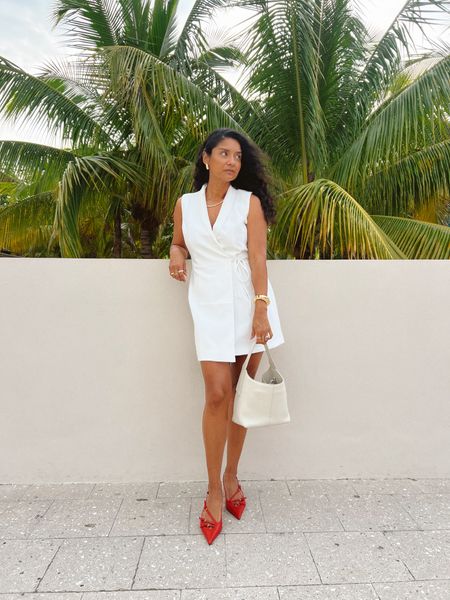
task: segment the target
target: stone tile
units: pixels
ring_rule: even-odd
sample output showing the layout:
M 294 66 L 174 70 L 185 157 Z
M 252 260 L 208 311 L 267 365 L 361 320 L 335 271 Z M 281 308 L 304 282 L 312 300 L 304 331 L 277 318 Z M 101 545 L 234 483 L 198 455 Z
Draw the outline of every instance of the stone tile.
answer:
M 236 519 L 233 515 L 226 510 L 224 499 L 222 510 L 223 526 L 222 533 L 265 533 L 266 529 L 260 503 L 260 498 L 257 492 L 244 492 L 247 498 L 245 511 L 242 515 L 240 520 Z M 191 505 L 189 527 L 189 533 L 203 535 L 199 526 L 199 518 L 203 510 L 203 499 L 199 498 L 191 498 Z
M 75 592 L 61 593 L 39 593 L 25 592 L 27 593 L 7 594 L 3 594 L 0 596 L 0 600 L 82 600 L 83 594 Z
M 342 497 L 350 497 L 356 493 L 355 489 L 351 481 L 347 479 L 339 479 L 335 480 L 331 479 L 302 479 L 300 480 L 287 480 L 287 484 L 291 494 L 294 496 L 311 496 L 315 497 L 320 496 L 328 496 L 330 499 Z
M 413 578 L 401 561 L 398 552 L 394 551 L 391 545 L 381 532 L 356 532 L 328 533 L 304 533 L 322 581 L 326 584 L 349 583 L 370 583 L 374 581 L 407 581 Z
M 13 501 L 20 500 L 26 491 L 30 486 L 29 484 L 0 484 L 0 501 Z
M 334 480 L 240 480 L 247 499 L 247 507 L 240 522 L 223 508 L 223 531 L 211 547 L 204 539 L 198 525 L 208 481 L 30 485 L 0 484 L 0 555 L 0 600 L 17 600 L 32 595 L 35 600 L 215 600 L 436 600 L 450 600 L 450 479 L 361 479 L 353 478 Z M 46 543 L 53 544 L 54 554 L 37 551 Z
M 39 525 L 30 532 L 29 536 L 35 538 L 60 538 L 96 536 L 108 536 L 122 501 L 120 498 L 103 499 L 55 500 L 51 506 L 41 519 Z
M 415 581 L 413 582 L 385 583 L 374 583 L 373 586 L 378 595 L 379 600 L 447 600 L 450 596 L 450 581 Z
M 2 503 L 2 511 L 0 515 L 0 538 L 16 538 L 18 539 L 29 538 L 33 531 L 39 526 L 42 519 L 53 502 L 51 499 L 47 501 L 36 501 L 32 502 L 18 501 L 6 503 Z
M 442 529 L 450 529 L 450 494 L 424 493 L 420 495 L 414 495 L 402 496 L 395 494 L 393 496 L 396 500 L 411 516 L 416 522 L 419 529 L 431 530 Z
M 274 496 L 266 497 L 261 497 L 261 504 L 267 531 L 272 533 L 281 532 L 324 531 L 343 531 L 343 527 L 339 520 L 334 506 L 328 499 L 326 495 L 309 496 L 305 495 L 298 496 L 294 495 L 283 498 Z
M 321 585 L 295 586 L 278 587 L 280 600 L 379 600 L 371 584 L 342 584 L 338 585 Z
M 361 495 L 366 494 L 393 494 L 397 493 L 404 494 L 419 494 L 423 492 L 416 480 L 411 478 L 382 478 L 378 479 L 349 479 L 355 489 L 356 493 Z
M 190 498 L 195 497 L 201 497 L 207 493 L 208 483 L 207 481 L 186 481 L 176 482 L 166 481 L 160 483 L 157 493 L 157 499 L 188 497 Z
M 344 529 L 348 531 L 377 531 L 401 529 L 418 529 L 418 525 L 408 512 L 392 495 L 386 494 L 379 494 L 373 493 L 354 496 L 347 498 L 336 499 L 332 501 Z
M 221 533 L 210 546 L 202 535 L 178 536 L 154 536 L 146 538 L 137 570 L 132 590 L 151 588 L 155 589 L 174 588 L 203 588 L 222 587 L 226 586 L 225 536 Z
M 450 494 L 450 479 L 446 478 L 417 478 L 416 483 L 419 488 L 425 493 L 446 493 Z
M 385 535 L 395 550 L 396 554 L 405 564 L 411 572 L 414 578 L 419 580 L 436 579 L 450 579 L 450 531 L 413 531 L 409 532 L 386 532 Z
M 239 480 L 242 488 L 245 495 L 252 494 L 258 494 L 262 497 L 274 495 L 277 497 L 284 496 L 286 497 L 291 495 L 290 492 L 287 481 L 288 480 Z
M 38 484 L 30 485 L 23 495 L 21 499 L 30 501 L 35 500 L 62 499 L 76 499 L 87 498 L 93 490 L 95 484 L 91 483 L 61 483 L 59 484 Z
M 225 590 L 218 589 L 204 590 L 182 590 L 181 595 L 181 600 L 279 600 L 278 592 L 276 587 L 247 587 L 245 588 L 229 588 Z
M 143 543 L 143 538 L 122 538 L 118 537 L 106 538 L 89 538 L 67 539 L 62 542 L 58 553 L 36 590 L 42 592 L 47 591 L 57 592 L 64 591 L 93 591 L 124 590 L 131 589 L 134 575 Z
M 147 590 L 145 591 L 131 591 L 109 592 L 88 592 L 83 595 L 83 600 L 181 600 L 181 590 Z
M 120 591 L 114 592 L 110 591 L 94 592 L 88 592 L 83 594 L 82 592 L 38 593 L 10 594 L 1 594 L 0 600 L 181 600 L 181 590 L 149 590 L 145 591 Z
M 140 500 L 152 500 L 156 499 L 160 482 L 144 482 L 122 483 L 112 483 L 104 482 L 104 483 L 96 483 L 89 498 L 117 497 L 126 498 L 132 498 Z
M 13 592 L 33 592 L 44 575 L 48 566 L 57 552 L 62 541 L 56 540 L 3 540 L 0 544 L 0 592 L 10 593 Z
M 157 496 L 158 498 L 182 497 L 201 498 L 205 497 L 208 485 L 208 481 L 187 481 L 185 482 L 161 482 Z M 277 495 L 291 495 L 286 480 L 247 480 L 239 479 L 245 495 L 249 493 L 265 495 L 273 493 Z
M 273 532 L 266 534 L 232 534 L 226 536 L 227 568 L 227 587 L 297 585 L 308 583 L 320 583 L 320 579 L 313 561 L 303 534 L 291 533 L 278 534 Z
M 177 534 L 179 535 L 188 533 L 190 505 L 191 501 L 189 498 L 185 498 L 165 500 L 143 500 L 131 498 L 126 498 L 122 503 L 110 535 L 170 535 Z

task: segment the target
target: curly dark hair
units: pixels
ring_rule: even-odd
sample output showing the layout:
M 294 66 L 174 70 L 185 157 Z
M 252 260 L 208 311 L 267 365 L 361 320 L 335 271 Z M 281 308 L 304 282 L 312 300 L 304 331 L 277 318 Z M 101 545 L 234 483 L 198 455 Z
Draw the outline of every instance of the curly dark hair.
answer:
M 243 135 L 234 129 L 226 128 L 219 128 L 211 132 L 198 150 L 194 174 L 194 188 L 197 192 L 209 179 L 209 172 L 206 168 L 202 157 L 203 151 L 210 155 L 214 147 L 224 138 L 232 138 L 236 140 L 240 143 L 242 153 L 241 168 L 237 177 L 230 183 L 235 188 L 250 191 L 259 197 L 267 224 L 275 223 L 275 213 L 274 201 L 268 189 L 269 179 L 265 165 L 267 158 L 265 154 L 254 144 Z

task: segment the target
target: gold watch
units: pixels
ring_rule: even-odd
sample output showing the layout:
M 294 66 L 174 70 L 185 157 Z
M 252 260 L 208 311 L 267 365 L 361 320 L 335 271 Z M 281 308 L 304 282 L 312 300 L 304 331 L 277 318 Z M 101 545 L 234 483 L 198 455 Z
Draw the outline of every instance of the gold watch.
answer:
M 266 295 L 262 294 L 258 294 L 254 296 L 254 302 L 255 302 L 260 299 L 261 300 L 263 300 L 268 306 L 270 303 L 270 298 Z

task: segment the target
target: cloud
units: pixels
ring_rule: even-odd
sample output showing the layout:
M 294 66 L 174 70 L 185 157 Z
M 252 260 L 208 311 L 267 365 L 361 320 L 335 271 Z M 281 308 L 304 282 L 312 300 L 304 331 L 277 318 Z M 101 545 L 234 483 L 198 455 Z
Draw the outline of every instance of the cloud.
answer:
M 69 49 L 64 44 L 62 36 L 58 29 L 52 30 L 52 22 L 50 17 L 53 3 L 48 0 L 25 0 L 20 3 L 20 10 L 16 0 L 3 0 L 0 4 L 0 21 L 2 25 L 2 34 L 0 40 L 0 54 L 13 62 L 28 72 L 36 72 L 39 66 L 50 57 L 57 55 L 63 56 L 69 54 Z

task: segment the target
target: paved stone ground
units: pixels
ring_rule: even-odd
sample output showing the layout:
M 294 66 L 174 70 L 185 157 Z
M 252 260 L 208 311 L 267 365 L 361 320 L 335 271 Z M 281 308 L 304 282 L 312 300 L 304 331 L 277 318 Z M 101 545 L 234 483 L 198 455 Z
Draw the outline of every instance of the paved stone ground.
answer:
M 413 600 L 450 600 L 450 479 L 407 479 L 368 479 L 240 481 L 247 499 L 247 507 L 240 522 L 224 510 L 223 531 L 210 547 L 203 538 L 198 520 L 207 486 L 206 482 L 160 482 L 117 484 L 0 485 L 0 600 L 31 598 L 38 600 Z

